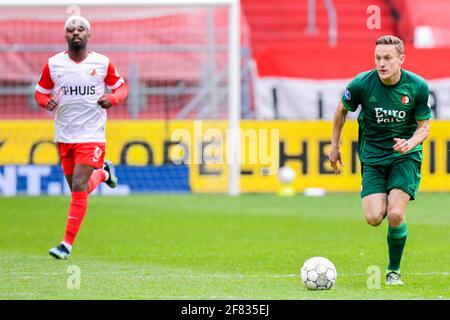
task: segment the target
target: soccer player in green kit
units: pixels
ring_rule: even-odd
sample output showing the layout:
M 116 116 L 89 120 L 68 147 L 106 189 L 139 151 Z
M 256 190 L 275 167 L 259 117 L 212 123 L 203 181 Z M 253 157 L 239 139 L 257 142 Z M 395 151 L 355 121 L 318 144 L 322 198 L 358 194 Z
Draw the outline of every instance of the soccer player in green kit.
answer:
M 336 174 L 340 173 L 340 166 L 344 166 L 341 156 L 340 145 L 341 134 L 348 111 L 355 112 L 360 104 L 361 107 L 358 118 L 359 130 L 358 147 L 361 164 L 362 186 L 361 192 L 362 206 L 367 223 L 373 226 L 379 226 L 387 215 L 388 225 L 387 238 L 389 261 L 386 271 L 386 285 L 402 285 L 400 270 L 400 264 L 407 237 L 407 226 L 405 220 L 407 203 L 415 198 L 421 178 L 422 144 L 429 134 L 431 110 L 428 104 L 429 91 L 427 82 L 421 77 L 400 67 L 405 60 L 403 41 L 395 36 L 387 35 L 377 39 L 375 50 L 375 69 L 358 74 L 349 84 L 334 114 L 332 140 L 329 156 L 330 163 Z

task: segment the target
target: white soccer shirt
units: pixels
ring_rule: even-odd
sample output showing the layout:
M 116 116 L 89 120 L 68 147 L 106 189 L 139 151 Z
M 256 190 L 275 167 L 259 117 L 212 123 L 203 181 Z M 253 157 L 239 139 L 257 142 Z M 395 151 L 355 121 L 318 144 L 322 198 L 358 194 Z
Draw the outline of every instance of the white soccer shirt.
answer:
M 64 51 L 52 56 L 44 68 L 39 81 L 35 89 L 44 94 L 53 94 L 58 103 L 55 115 L 55 141 L 66 143 L 97 142 L 106 142 L 105 129 L 107 113 L 96 101 L 105 93 L 105 84 L 111 91 L 121 86 L 125 82 L 107 56 L 90 51 L 85 59 L 78 63 L 69 58 L 68 52 Z

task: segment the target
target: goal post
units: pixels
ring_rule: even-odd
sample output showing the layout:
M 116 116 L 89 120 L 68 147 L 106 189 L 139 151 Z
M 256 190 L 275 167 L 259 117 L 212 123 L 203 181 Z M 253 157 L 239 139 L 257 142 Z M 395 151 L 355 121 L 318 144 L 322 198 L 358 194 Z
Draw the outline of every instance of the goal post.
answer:
M 105 8 L 105 17 L 109 16 L 117 28 L 110 31 L 123 33 L 122 38 L 132 38 L 141 33 L 147 33 L 140 38 L 139 47 L 142 51 L 142 58 L 134 49 L 127 53 L 136 63 L 129 63 L 126 71 L 130 88 L 126 117 L 131 121 L 141 122 L 142 104 L 147 102 L 151 107 L 149 112 L 159 112 L 157 117 L 177 121 L 181 118 L 199 120 L 207 119 L 222 120 L 226 122 L 226 154 L 227 194 L 232 195 L 240 195 L 240 156 L 241 82 L 242 57 L 241 52 L 241 13 L 239 0 L 133 0 L 129 1 L 109 0 L 83 0 L 71 1 L 49 0 L 32 1 L 16 0 L 2 0 L 0 4 L 0 22 L 16 14 L 20 16 L 22 9 L 31 8 L 37 10 L 27 11 L 28 18 L 34 15 L 36 19 L 62 24 L 60 17 L 53 16 L 56 9 L 60 13 L 62 8 L 65 12 L 65 17 L 76 14 L 78 10 L 89 12 L 93 8 L 98 8 L 95 14 L 103 23 L 102 8 Z M 138 84 L 139 79 L 133 76 L 134 72 L 173 72 L 188 78 L 190 70 L 182 70 L 182 61 L 164 57 L 173 57 L 181 51 L 193 52 L 199 48 L 196 44 L 189 43 L 177 44 L 178 38 L 182 39 L 187 38 L 186 31 L 181 35 L 167 33 L 163 35 L 147 32 L 138 21 L 127 27 L 123 17 L 130 17 L 133 21 L 152 16 L 152 10 L 158 11 L 162 8 L 171 8 L 185 10 L 187 17 L 189 9 L 220 8 L 227 11 L 226 26 L 220 24 L 217 29 L 226 28 L 226 44 L 221 44 L 218 39 L 225 35 L 209 30 L 208 26 L 216 26 L 222 18 L 216 14 L 206 15 L 206 28 L 193 30 L 193 37 L 204 37 L 206 52 L 197 55 L 204 59 L 213 61 L 213 76 L 198 75 L 198 89 L 186 85 L 189 81 L 184 82 L 174 78 L 163 80 L 170 85 L 164 89 L 161 85 L 145 88 Z M 0 65 L 8 69 L 11 52 L 15 54 L 24 48 L 23 55 L 36 57 L 36 64 L 45 65 L 44 56 L 49 57 L 49 52 L 55 53 L 58 48 L 65 45 L 62 31 L 53 43 L 44 45 L 34 39 L 32 45 L 0 43 Z M 32 76 L 37 80 L 35 72 L 27 72 L 25 67 L 21 72 L 11 72 L 11 78 L 0 79 L 0 100 L 7 101 L 10 106 L 6 111 L 5 119 L 32 119 L 43 117 L 35 112 L 33 116 L 16 114 L 13 105 L 30 103 L 19 97 L 11 98 L 10 91 L 15 94 L 21 90 L 29 92 L 34 87 L 2 87 L 2 83 L 9 81 L 29 83 Z M 121 52 L 128 49 L 126 44 L 103 43 L 98 46 L 100 53 Z M 45 29 L 36 30 L 40 24 L 34 24 L 29 31 L 35 39 L 52 37 L 45 33 Z M 152 65 L 153 70 L 143 70 L 147 59 L 151 55 L 153 60 L 158 61 L 169 69 L 163 71 L 159 64 Z M 197 57 L 186 55 L 185 68 L 192 68 Z M 216 106 L 220 111 L 211 111 L 205 107 L 199 108 L 201 99 L 211 99 L 207 104 L 212 109 Z M 156 17 L 153 26 L 164 28 L 170 19 L 164 20 Z M 152 39 L 158 38 L 164 49 L 153 43 L 144 43 L 145 36 Z M 177 100 L 182 110 L 174 111 L 170 104 L 172 100 Z M 171 92 L 173 99 L 162 98 L 159 92 Z M 111 118 L 122 119 L 118 110 Z M 167 131 L 171 124 L 163 124 L 161 129 Z M 165 102 L 151 103 L 149 94 L 156 100 Z M 122 73 L 120 60 L 116 65 Z M 51 115 L 45 115 L 45 120 L 51 120 Z M 14 158 L 10 164 L 19 164 Z M 222 110 L 222 104 L 226 105 L 226 109 Z M 97 30 L 93 29 L 94 38 Z M 167 150 L 163 150 L 165 158 Z M 167 44 L 167 39 L 173 42 Z M 217 97 L 211 97 L 217 92 Z M 149 8 L 148 12 L 142 8 Z M 177 94 L 181 90 L 184 94 Z M 43 114 L 44 110 L 37 110 Z

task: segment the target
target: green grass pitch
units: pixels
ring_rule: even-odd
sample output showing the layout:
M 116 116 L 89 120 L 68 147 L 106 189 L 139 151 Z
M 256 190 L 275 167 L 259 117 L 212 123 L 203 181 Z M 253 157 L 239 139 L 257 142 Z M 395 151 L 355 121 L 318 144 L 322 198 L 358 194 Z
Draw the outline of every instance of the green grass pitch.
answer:
M 88 211 L 70 259 L 66 261 L 55 260 L 48 255 L 48 250 L 60 241 L 64 231 L 69 197 L 24 197 L 0 198 L 0 299 L 190 299 L 281 299 L 286 300 L 309 299 L 450 299 L 450 194 L 419 194 L 417 201 L 410 202 L 407 214 L 408 239 L 402 264 L 404 287 L 384 287 L 384 270 L 387 261 L 386 222 L 376 228 L 367 225 L 363 218 L 358 194 L 334 194 L 323 197 L 280 197 L 269 195 L 248 195 L 236 197 L 221 195 L 149 195 L 122 197 L 90 197 Z M 338 273 L 336 285 L 330 291 L 309 291 L 300 283 L 299 270 L 306 259 L 313 256 L 325 256 L 335 263 Z M 376 273 L 367 273 L 369 266 L 379 267 L 381 274 L 380 289 L 376 287 Z M 79 288 L 73 288 L 73 267 L 80 271 Z

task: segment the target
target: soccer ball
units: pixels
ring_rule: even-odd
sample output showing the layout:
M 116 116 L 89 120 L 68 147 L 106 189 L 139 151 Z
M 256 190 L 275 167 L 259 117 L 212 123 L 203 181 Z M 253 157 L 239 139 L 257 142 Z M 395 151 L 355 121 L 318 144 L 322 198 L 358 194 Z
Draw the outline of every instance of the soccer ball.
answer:
M 281 183 L 286 183 L 284 184 L 291 183 L 294 181 L 296 175 L 295 170 L 288 166 L 284 166 L 280 168 L 278 172 L 278 178 Z
M 313 257 L 306 261 L 301 269 L 300 275 L 302 283 L 310 290 L 327 290 L 331 288 L 334 284 L 336 280 L 337 274 L 336 269 L 334 265 L 331 261 L 326 258 L 322 257 Z

